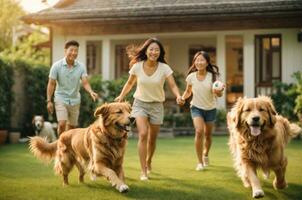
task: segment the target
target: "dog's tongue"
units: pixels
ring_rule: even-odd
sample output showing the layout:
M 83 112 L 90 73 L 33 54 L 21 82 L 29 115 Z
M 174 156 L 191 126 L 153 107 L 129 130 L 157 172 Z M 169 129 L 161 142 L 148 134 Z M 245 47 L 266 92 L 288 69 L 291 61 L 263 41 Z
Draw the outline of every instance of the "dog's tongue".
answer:
M 259 126 L 250 126 L 251 134 L 254 136 L 258 136 L 261 132 L 261 130 Z

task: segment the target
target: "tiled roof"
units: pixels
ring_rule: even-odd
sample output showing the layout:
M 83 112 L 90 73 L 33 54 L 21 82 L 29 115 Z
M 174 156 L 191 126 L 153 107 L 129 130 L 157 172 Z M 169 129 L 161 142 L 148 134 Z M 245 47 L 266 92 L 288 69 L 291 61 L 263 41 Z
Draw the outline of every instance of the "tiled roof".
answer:
M 214 0 L 132 0 L 61 0 L 58 4 L 51 8 L 23 17 L 23 20 L 28 22 L 41 23 L 61 21 L 111 21 L 134 20 L 145 19 L 143 20 L 161 19 L 165 20 L 190 17 L 204 17 L 243 16 L 284 15 L 302 15 L 302 0 Z

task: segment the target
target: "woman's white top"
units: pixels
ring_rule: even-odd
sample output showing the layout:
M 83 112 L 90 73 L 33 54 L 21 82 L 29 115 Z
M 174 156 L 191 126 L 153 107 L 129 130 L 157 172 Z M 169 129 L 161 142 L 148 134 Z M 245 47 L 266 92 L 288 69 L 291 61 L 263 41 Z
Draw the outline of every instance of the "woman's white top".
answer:
M 164 85 L 165 79 L 173 73 L 172 69 L 166 64 L 164 63 L 158 62 L 158 66 L 155 72 L 151 75 L 150 76 L 146 74 L 143 68 L 143 65 L 144 61 L 142 61 L 134 64 L 131 69 L 130 68 L 129 74 L 134 75 L 137 77 L 137 85 L 136 90 L 134 94 L 134 98 L 146 102 L 164 102 L 165 100 Z
M 212 90 L 212 83 L 213 85 L 212 78 L 212 74 L 208 71 L 204 80 L 198 80 L 197 77 L 197 72 L 193 72 L 187 76 L 186 81 L 188 84 L 192 86 L 192 90 L 193 96 L 191 103 L 191 105 L 192 105 L 198 108 L 206 110 L 210 110 L 216 108 L 216 98 L 213 93 Z

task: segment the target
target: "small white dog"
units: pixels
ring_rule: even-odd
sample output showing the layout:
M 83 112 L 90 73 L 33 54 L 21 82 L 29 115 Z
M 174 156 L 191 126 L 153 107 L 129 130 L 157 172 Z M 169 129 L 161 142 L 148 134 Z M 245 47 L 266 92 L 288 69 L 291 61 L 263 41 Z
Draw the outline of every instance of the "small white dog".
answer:
M 56 140 L 57 139 L 56 136 L 54 129 L 55 128 L 52 123 L 48 122 L 49 121 L 44 121 L 44 120 L 43 116 L 39 115 L 34 116 L 34 117 L 32 122 L 34 126 L 36 136 L 39 136 L 47 139 L 48 142 L 52 142 Z

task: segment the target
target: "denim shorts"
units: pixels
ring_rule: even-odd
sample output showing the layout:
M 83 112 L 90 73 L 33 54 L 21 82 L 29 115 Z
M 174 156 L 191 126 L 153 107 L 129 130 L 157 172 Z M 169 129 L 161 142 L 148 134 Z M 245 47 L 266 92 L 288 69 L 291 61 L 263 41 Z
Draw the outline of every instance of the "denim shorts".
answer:
M 134 103 L 133 101 L 131 116 L 135 118 L 139 116 L 147 117 L 150 123 L 156 125 L 158 125 L 163 124 L 164 112 L 163 102 L 144 102 L 137 99 L 134 99 Z
M 201 109 L 192 105 L 191 108 L 191 114 L 192 118 L 199 117 L 203 118 L 205 122 L 214 122 L 216 118 L 216 108 L 215 108 L 211 110 L 207 110 Z

